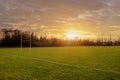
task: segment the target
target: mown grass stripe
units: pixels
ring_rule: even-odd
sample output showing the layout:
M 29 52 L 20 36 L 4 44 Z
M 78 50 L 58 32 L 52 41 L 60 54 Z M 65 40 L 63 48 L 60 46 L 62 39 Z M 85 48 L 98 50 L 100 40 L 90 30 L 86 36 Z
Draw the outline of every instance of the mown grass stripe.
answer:
M 14 55 L 10 55 L 5 57 L 12 57 L 16 56 L 14 57 L 25 58 L 35 60 L 48 63 L 59 65 L 71 67 L 76 68 L 81 68 L 79 69 L 84 68 L 85 69 L 98 71 L 103 72 L 111 73 L 120 74 L 120 72 L 119 71 L 109 70 L 100 69 L 96 68 L 92 68 L 82 65 L 78 66 L 80 65 L 76 65 L 64 63 L 52 61 L 47 60 L 33 57 L 22 56 L 20 55 L 21 56 Z M 3 56 L 3 55 L 2 54 L 2 56 Z M 4 54 L 4 56 L 5 56 L 5 55 Z

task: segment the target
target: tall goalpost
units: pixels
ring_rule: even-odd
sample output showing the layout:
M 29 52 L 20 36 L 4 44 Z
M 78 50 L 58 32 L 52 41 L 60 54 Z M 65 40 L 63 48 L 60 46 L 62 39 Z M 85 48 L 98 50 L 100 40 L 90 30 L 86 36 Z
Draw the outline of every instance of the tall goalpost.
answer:
M 30 27 L 28 32 L 29 38 L 29 40 L 23 40 L 23 33 L 21 31 L 21 45 L 20 45 L 22 50 L 23 47 L 23 41 L 28 41 L 29 45 L 29 49 L 31 50 L 32 46 L 32 41 L 31 37 L 32 39 L 31 34 L 31 27 Z M 29 22 L 28 22 L 29 24 L 31 23 Z M 29 20 L 31 20 L 30 18 Z

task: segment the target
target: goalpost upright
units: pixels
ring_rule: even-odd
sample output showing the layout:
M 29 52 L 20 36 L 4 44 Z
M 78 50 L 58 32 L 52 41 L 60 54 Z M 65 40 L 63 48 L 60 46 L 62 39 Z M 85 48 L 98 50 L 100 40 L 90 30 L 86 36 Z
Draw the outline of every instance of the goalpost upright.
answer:
M 21 50 L 23 48 L 22 39 L 22 31 L 21 34 Z

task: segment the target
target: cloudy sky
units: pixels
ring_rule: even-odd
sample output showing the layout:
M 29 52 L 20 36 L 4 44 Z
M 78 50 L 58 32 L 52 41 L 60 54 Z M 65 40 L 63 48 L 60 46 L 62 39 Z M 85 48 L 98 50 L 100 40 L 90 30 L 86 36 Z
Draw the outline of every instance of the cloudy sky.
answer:
M 54 36 L 63 35 L 68 31 L 74 31 L 80 34 L 80 35 L 89 36 L 93 36 L 103 34 L 101 35 L 106 35 L 113 34 L 111 35 L 116 36 L 120 35 L 120 0 L 0 0 L 0 28 L 18 28 L 24 30 L 30 30 L 38 34 L 43 35 L 49 35 Z

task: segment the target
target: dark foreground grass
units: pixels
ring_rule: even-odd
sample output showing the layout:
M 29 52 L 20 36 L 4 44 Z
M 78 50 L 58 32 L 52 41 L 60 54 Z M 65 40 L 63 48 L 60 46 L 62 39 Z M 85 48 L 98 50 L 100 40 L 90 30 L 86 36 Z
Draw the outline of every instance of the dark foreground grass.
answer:
M 120 47 L 59 47 L 57 48 L 53 47 L 51 48 L 32 48 L 31 50 L 26 48 L 22 49 L 16 48 L 1 48 L 0 51 L 0 80 L 120 80 Z

